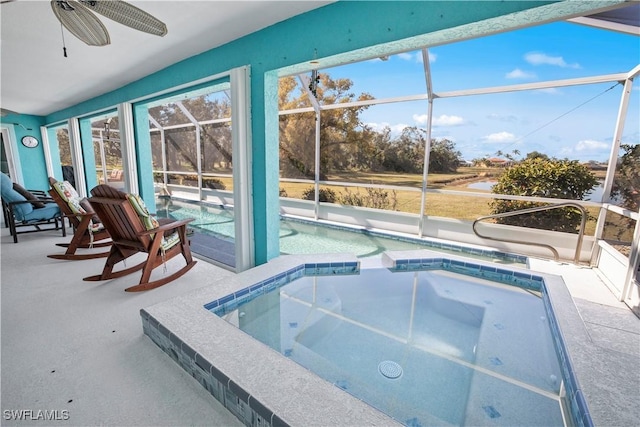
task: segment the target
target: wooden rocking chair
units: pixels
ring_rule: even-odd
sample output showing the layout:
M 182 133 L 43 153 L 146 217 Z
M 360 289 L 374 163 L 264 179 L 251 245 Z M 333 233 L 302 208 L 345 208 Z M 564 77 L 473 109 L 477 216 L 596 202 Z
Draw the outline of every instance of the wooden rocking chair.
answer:
M 50 258 L 68 260 L 79 260 L 99 258 L 108 256 L 110 251 L 80 254 L 76 254 L 77 249 L 84 248 L 98 248 L 111 246 L 111 242 L 109 233 L 98 218 L 88 202 L 85 204 L 80 198 L 73 186 L 67 182 L 58 182 L 54 177 L 49 177 L 49 181 L 51 186 L 49 193 L 51 197 L 57 204 L 64 217 L 68 219 L 74 230 L 74 235 L 70 243 L 59 243 L 55 245 L 67 248 L 65 254 L 52 254 L 47 256 Z
M 89 201 L 110 234 L 113 242 L 112 247 L 101 274 L 84 278 L 87 281 L 107 280 L 124 276 L 142 269 L 142 275 L 139 284 L 125 289 L 125 291 L 132 292 L 148 290 L 161 286 L 183 275 L 195 265 L 197 261 L 193 260 L 187 236 L 186 226 L 193 218 L 160 224 L 150 215 L 139 196 L 125 193 L 106 185 L 99 185 L 90 191 L 92 195 Z M 179 270 L 167 276 L 154 281 L 150 281 L 151 274 L 154 269 L 180 253 L 184 258 L 187 264 Z M 114 272 L 113 266 L 138 253 L 147 253 L 146 260 L 135 266 Z

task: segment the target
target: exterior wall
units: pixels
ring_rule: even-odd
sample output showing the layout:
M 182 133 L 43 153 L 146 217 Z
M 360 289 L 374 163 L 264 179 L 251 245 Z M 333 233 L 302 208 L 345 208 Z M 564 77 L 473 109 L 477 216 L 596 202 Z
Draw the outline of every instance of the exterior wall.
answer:
M 44 125 L 45 121 L 43 117 L 27 115 L 9 115 L 1 118 L 1 123 L 3 127 L 11 126 L 14 131 L 16 139 L 17 153 L 19 159 L 24 188 L 25 187 L 29 189 L 48 190 L 49 188 L 43 144 L 43 139 L 39 128 Z M 25 136 L 35 136 L 41 144 L 34 148 L 28 148 L 22 145 L 20 141 Z

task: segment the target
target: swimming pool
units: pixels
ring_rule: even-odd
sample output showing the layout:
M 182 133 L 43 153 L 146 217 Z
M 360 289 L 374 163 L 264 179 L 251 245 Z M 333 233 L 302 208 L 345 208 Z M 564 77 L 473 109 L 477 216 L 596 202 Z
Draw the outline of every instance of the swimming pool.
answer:
M 400 271 L 378 268 L 362 270 L 357 275 L 335 276 L 304 276 L 238 305 L 234 299 L 211 310 L 245 332 L 337 386 L 408 426 L 445 425 L 486 425 L 488 420 L 500 419 L 499 424 L 563 426 L 560 399 L 560 384 L 562 376 L 542 298 L 537 291 L 497 283 L 444 270 Z
M 593 425 L 570 361 L 569 349 L 581 348 L 588 336 L 561 277 L 454 256 L 427 250 L 384 253 L 378 266 L 388 268 L 384 276 L 392 278 L 408 270 L 412 283 L 398 285 L 403 291 L 390 298 L 376 288 L 364 293 L 360 287 L 370 285 L 369 268 L 360 270 L 360 261 L 352 255 L 314 255 L 284 256 L 181 297 L 141 310 L 144 332 L 246 425 L 462 425 Z M 286 317 L 283 310 L 263 336 L 281 347 L 277 352 L 210 311 L 221 310 L 231 317 L 250 319 L 254 314 L 230 314 L 245 302 L 291 283 L 298 291 L 274 299 L 287 305 L 296 300 L 309 302 L 312 288 L 322 287 L 315 315 L 299 301 L 292 315 L 309 317 Z M 413 298 L 414 281 L 422 291 L 415 293 L 430 309 L 419 315 L 414 311 L 414 325 L 440 325 L 435 329 L 415 335 L 411 346 L 397 339 L 407 333 L 407 306 Z M 332 339 L 310 340 L 334 329 L 347 338 L 340 345 L 353 346 L 352 335 L 371 335 L 374 339 L 360 360 L 349 360 L 352 351 L 337 351 Z M 350 366 L 359 376 L 338 369 L 325 380 L 286 356 L 298 354 L 325 367 L 324 356 L 337 352 L 340 366 Z M 378 315 L 395 312 L 401 316 L 392 321 L 361 312 L 351 304 L 358 299 L 368 301 Z M 351 395 L 359 389 L 384 399 L 367 403 Z M 383 391 L 410 399 L 409 405 L 393 399 L 385 403 Z M 523 348 L 507 346 L 512 337 L 527 335 Z M 435 389 L 417 393 L 415 383 L 435 383 Z M 371 377 L 383 386 L 363 385 L 361 377 Z M 338 292 L 335 283 L 357 280 Z M 332 283 L 333 290 L 317 283 L 324 278 Z M 498 306 L 506 306 L 511 315 L 501 314 Z M 518 302 L 505 302 L 515 293 Z M 459 285 L 460 274 L 469 283 Z M 391 417 L 373 407 L 394 413 Z M 375 277 L 381 275 L 381 270 L 372 270 Z M 308 324 L 308 333 L 299 333 Z M 530 411 L 532 402 L 538 410 Z M 300 282 L 301 277 L 313 284 Z
M 361 258 L 380 256 L 383 252 L 426 248 L 452 254 L 463 254 L 470 257 L 508 264 L 526 264 L 527 257 L 498 251 L 492 249 L 458 245 L 442 241 L 414 238 L 402 235 L 392 235 L 364 229 L 356 229 L 335 224 L 321 223 L 287 217 L 282 217 L 280 224 L 279 238 L 281 254 L 349 253 Z M 231 208 L 190 201 L 177 200 L 163 197 L 157 201 L 157 216 L 177 219 L 196 218 L 190 224 L 197 232 L 207 234 L 226 241 L 233 242 L 235 233 L 233 212 Z M 197 246 L 191 250 L 197 252 Z

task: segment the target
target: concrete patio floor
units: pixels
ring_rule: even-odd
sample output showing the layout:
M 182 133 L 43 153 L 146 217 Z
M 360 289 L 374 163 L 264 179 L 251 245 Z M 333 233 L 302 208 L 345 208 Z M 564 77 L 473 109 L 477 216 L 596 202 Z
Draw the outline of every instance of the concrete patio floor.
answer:
M 138 274 L 105 282 L 83 282 L 82 277 L 101 272 L 105 258 L 80 261 L 60 261 L 47 258 L 47 254 L 65 251 L 54 244 L 69 241 L 56 232 L 43 232 L 19 236 L 20 242 L 15 245 L 4 226 L 1 232 L 0 256 L 1 264 L 1 392 L 3 416 L 2 425 L 40 425 L 175 426 L 190 425 L 233 426 L 242 424 L 192 378 L 143 334 L 139 310 L 213 283 L 234 274 L 201 260 L 189 273 L 169 284 L 150 291 L 132 294 L 123 292 L 125 288 L 138 282 Z M 577 356 L 581 370 L 594 373 L 579 380 L 591 390 L 588 401 L 596 425 L 627 426 L 640 419 L 640 373 L 637 368 L 640 363 L 640 321 L 627 306 L 618 301 L 591 269 L 533 259 L 530 269 L 563 276 L 597 351 Z M 47 421 L 30 419 L 45 411 L 56 411 L 59 420 Z M 26 419 L 18 420 L 14 411 L 31 410 Z M 168 262 L 169 271 L 180 266 L 180 258 Z M 363 267 L 378 261 L 366 258 L 361 260 Z
M 82 277 L 101 272 L 105 258 L 79 261 L 63 261 L 46 258 L 46 254 L 63 253 L 64 249 L 54 244 L 70 240 L 52 232 L 42 232 L 20 236 L 16 245 L 3 226 L 0 249 L 1 265 L 1 371 L 2 425 L 147 426 L 233 426 L 242 425 L 235 417 L 143 334 L 139 309 L 185 293 L 233 273 L 201 261 L 187 274 L 167 285 L 143 293 L 125 293 L 123 289 L 139 280 L 139 273 L 106 282 L 83 282 Z M 59 421 L 31 420 L 44 410 L 54 412 Z M 16 420 L 16 414 L 7 411 L 32 410 L 33 414 L 25 413 L 27 420 Z M 179 260 L 174 258 L 168 265 L 169 270 L 174 262 Z

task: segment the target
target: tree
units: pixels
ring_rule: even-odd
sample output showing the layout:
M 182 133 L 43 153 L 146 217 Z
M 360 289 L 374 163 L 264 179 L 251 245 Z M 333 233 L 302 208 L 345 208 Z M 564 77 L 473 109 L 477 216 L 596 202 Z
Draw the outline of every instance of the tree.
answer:
M 636 213 L 640 207 L 640 143 L 634 146 L 622 143 L 621 148 L 625 153 L 619 159 L 612 190 L 612 196 L 619 196 L 622 200 L 622 206 Z
M 423 173 L 424 155 L 427 138 L 427 133 L 425 129 L 413 126 L 404 128 L 400 136 L 392 140 L 380 138 L 376 140 L 376 149 L 382 151 L 382 167 L 389 171 L 411 173 Z M 460 161 L 461 153 L 455 149 L 455 143 L 447 139 L 437 140 L 432 138 L 429 160 L 429 172 L 448 173 L 456 171 Z M 389 133 L 388 127 L 385 131 L 387 138 Z
M 529 152 L 526 156 L 526 159 L 530 159 L 539 158 L 545 160 L 549 160 L 549 156 L 543 153 L 541 153 L 537 151 L 531 151 L 533 152 Z
M 196 133 L 196 127 L 179 106 L 176 101 L 149 108 L 149 115 L 163 127 L 171 127 L 164 132 L 166 147 L 167 168 L 171 170 L 189 172 L 197 172 L 198 153 Z M 230 125 L 227 121 L 220 123 L 208 123 L 200 126 L 200 151 L 202 168 L 203 172 L 228 172 L 232 163 L 232 149 Z M 229 118 L 231 114 L 231 105 L 229 99 L 220 92 L 213 93 L 179 101 L 189 114 L 199 122 L 217 119 Z M 160 140 L 156 139 L 152 144 L 153 165 L 162 165 L 162 154 Z M 175 127 L 175 125 L 189 125 Z
M 461 155 L 460 151 L 455 150 L 455 143 L 447 139 L 440 140 L 432 140 L 429 159 L 429 172 L 446 173 L 456 172 L 458 166 L 460 162 Z
M 320 177 L 324 180 L 330 171 L 340 171 L 363 168 L 373 154 L 373 131 L 361 122 L 360 115 L 368 106 L 331 109 L 321 111 L 321 124 L 320 139 L 321 143 L 320 162 Z M 283 176 L 294 178 L 313 178 L 315 170 L 315 113 L 310 113 L 282 115 L 280 121 L 280 165 Z M 318 102 L 322 105 L 338 104 L 373 99 L 371 95 L 364 93 L 357 96 L 350 92 L 353 82 L 344 78 L 332 79 L 327 73 L 322 73 L 316 93 Z M 294 77 L 280 78 L 279 93 L 279 109 L 284 110 L 311 106 L 307 91 L 300 91 Z
M 56 135 L 57 139 L 60 158 L 61 166 L 72 165 L 70 143 L 68 130 L 65 126 L 65 128 L 61 128 L 56 131 Z
M 591 191 L 597 183 L 595 176 L 587 167 L 575 161 L 551 159 L 545 159 L 541 157 L 528 158 L 517 164 L 506 169 L 492 189 L 492 193 L 501 194 L 580 200 Z M 581 214 L 572 208 L 561 208 L 521 215 L 496 219 L 498 223 L 565 232 L 575 232 L 581 220 Z M 493 215 L 546 205 L 541 203 L 510 200 L 494 199 L 490 204 Z
M 426 130 L 415 127 L 405 127 L 398 138 L 388 141 L 385 147 L 378 147 L 383 149 L 383 161 L 382 165 L 385 170 L 397 172 L 414 173 L 422 173 L 424 158 L 424 153 L 426 142 Z

